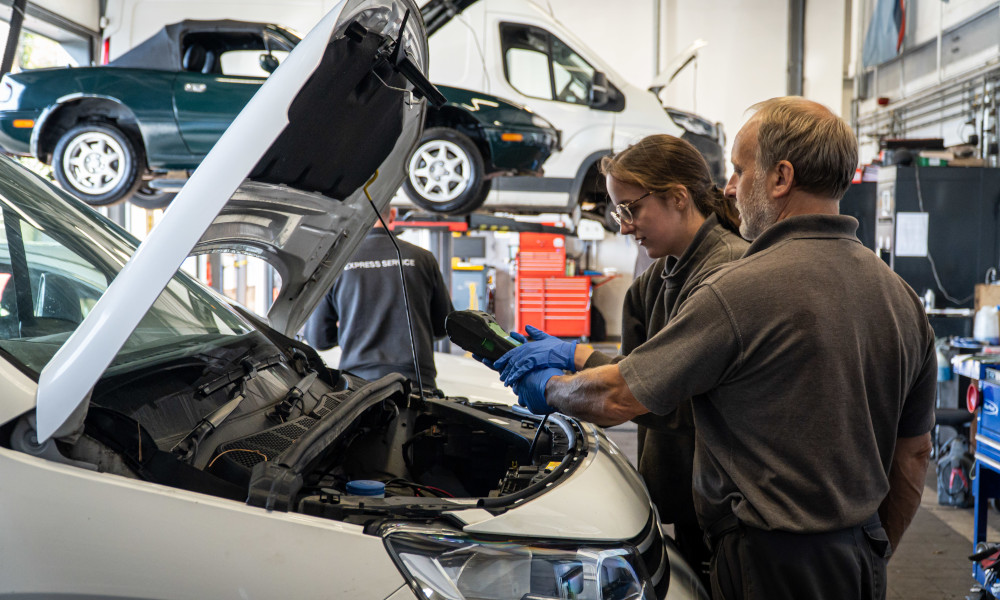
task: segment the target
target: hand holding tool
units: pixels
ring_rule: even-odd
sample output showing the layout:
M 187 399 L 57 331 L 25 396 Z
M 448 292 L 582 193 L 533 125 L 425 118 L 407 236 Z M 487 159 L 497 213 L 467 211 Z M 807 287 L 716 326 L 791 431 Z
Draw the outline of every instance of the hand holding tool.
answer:
M 450 313 L 445 319 L 445 329 L 452 342 L 476 356 L 491 362 L 482 361 L 489 366 L 493 367 L 492 362 L 497 360 L 510 350 L 520 345 L 523 340 L 519 341 L 508 335 L 499 325 L 491 315 L 485 312 L 472 310 L 463 310 Z
M 530 337 L 530 342 L 514 348 L 494 362 L 494 368 L 501 372 L 501 378 L 506 385 L 522 377 L 529 371 L 545 367 L 551 367 L 571 372 L 576 372 L 574 358 L 577 341 L 567 342 L 546 333 L 528 324 L 526 329 Z

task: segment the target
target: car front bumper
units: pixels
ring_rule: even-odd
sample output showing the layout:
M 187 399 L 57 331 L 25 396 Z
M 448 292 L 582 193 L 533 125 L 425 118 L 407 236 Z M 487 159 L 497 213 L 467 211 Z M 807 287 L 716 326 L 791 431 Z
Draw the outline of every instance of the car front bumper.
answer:
M 484 127 L 481 133 L 489 146 L 491 167 L 487 171 L 495 171 L 497 175 L 541 175 L 542 165 L 558 147 L 558 135 L 557 131 L 528 127 L 506 126 L 502 127 Z
M 38 115 L 38 111 L 5 111 L 0 116 L 0 145 L 6 153 L 25 156 L 30 154 L 30 142 L 34 124 Z M 25 126 L 27 122 L 31 122 L 32 126 Z

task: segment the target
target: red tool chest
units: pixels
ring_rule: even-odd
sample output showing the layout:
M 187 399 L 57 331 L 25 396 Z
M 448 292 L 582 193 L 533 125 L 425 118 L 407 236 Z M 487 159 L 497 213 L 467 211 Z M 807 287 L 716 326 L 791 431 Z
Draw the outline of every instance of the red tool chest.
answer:
M 566 277 L 565 272 L 566 259 L 564 236 L 558 234 L 530 233 L 520 233 L 520 249 L 517 259 L 516 310 L 516 329 L 525 334 L 525 325 L 530 324 L 558 337 L 590 337 L 590 316 L 591 282 L 589 277 Z

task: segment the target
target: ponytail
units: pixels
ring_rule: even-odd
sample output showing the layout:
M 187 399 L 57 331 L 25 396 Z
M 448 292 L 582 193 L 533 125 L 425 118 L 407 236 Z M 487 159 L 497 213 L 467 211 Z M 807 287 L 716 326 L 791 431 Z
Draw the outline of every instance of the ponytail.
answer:
M 669 135 L 658 134 L 645 137 L 616 155 L 604 157 L 600 165 L 601 174 L 611 176 L 624 183 L 632 184 L 654 193 L 670 192 L 682 186 L 688 190 L 697 211 L 705 217 L 715 214 L 719 223 L 734 233 L 739 234 L 740 219 L 733 200 L 725 196 L 724 192 L 713 181 L 706 161 L 693 145 L 686 141 Z
M 727 197 L 720 186 L 712 185 L 707 194 L 709 199 L 707 203 L 710 211 L 715 214 L 719 223 L 728 230 L 738 235 L 740 234 L 740 220 L 739 213 L 732 198 Z

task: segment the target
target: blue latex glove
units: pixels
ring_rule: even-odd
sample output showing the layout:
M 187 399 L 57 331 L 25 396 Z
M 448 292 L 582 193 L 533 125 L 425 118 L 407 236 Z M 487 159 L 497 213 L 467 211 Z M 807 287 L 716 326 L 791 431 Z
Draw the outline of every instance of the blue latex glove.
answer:
M 496 366 L 494 362 L 484 357 L 474 354 L 471 357 L 492 369 L 499 372 L 501 367 Z M 528 340 L 518 332 L 511 331 L 509 335 L 513 339 L 523 344 L 527 342 Z
M 554 376 L 563 375 L 563 370 L 552 367 L 531 371 L 521 378 L 512 383 L 513 391 L 517 394 L 519 404 L 537 415 L 549 414 L 556 410 L 547 404 L 545 397 L 545 388 L 548 381 Z
M 574 358 L 577 341 L 568 342 L 563 341 L 529 325 L 525 328 L 530 335 L 531 341 L 511 350 L 495 361 L 493 368 L 500 371 L 502 381 L 509 386 L 514 381 L 522 377 L 529 371 L 540 368 L 551 367 L 576 373 Z

